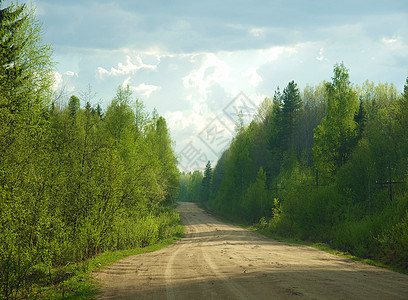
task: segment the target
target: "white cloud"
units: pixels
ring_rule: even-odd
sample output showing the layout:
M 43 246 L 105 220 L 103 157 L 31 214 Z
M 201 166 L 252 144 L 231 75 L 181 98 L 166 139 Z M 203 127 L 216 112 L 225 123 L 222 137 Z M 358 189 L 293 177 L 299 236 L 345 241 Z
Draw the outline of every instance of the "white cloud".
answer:
M 53 71 L 55 80 L 54 82 L 53 89 L 56 91 L 62 88 L 63 86 L 63 78 L 61 74 L 59 72 L 55 71 Z
M 324 50 L 325 49 L 321 48 L 320 47 L 319 56 L 315 58 L 319 61 L 321 61 L 325 59 L 325 58 L 323 54 Z
M 254 87 L 258 86 L 258 84 L 262 81 L 262 77 L 257 73 L 257 67 L 251 67 L 241 74 L 244 76 L 248 78 L 249 80 L 249 84 Z
M 194 70 L 187 75 L 183 79 L 183 83 L 185 88 L 198 88 L 201 95 L 205 95 L 210 87 L 214 84 L 224 82 L 229 80 L 229 76 L 233 69 L 224 61 L 219 59 L 215 54 L 211 53 L 209 54 L 205 54 L 201 65 L 198 69 Z
M 265 33 L 265 29 L 263 28 L 253 28 L 249 30 L 249 33 L 255 37 L 259 37 Z
M 76 89 L 75 85 L 74 84 L 71 79 L 73 77 L 66 74 L 67 73 L 62 74 L 56 71 L 53 72 L 54 77 L 54 81 L 53 90 L 55 91 L 59 91 L 63 90 L 65 94 L 69 94 L 73 93 Z
M 134 74 L 141 69 L 145 69 L 155 71 L 157 70 L 157 65 L 150 65 L 143 63 L 142 59 L 141 59 L 140 55 L 137 55 L 135 64 L 130 56 L 126 56 L 126 64 L 119 62 L 117 68 L 112 67 L 109 71 L 101 67 L 98 67 L 97 71 L 100 79 L 104 79 L 105 76 L 118 76 L 123 75 Z
M 381 39 L 382 43 L 389 45 L 394 45 L 400 40 L 397 38 L 386 38 L 384 37 Z
M 293 52 L 296 50 L 292 47 L 287 47 L 279 46 L 277 47 L 273 47 L 259 51 L 261 56 L 266 57 L 266 62 L 270 62 L 275 61 L 285 52 Z
M 183 112 L 181 111 L 176 111 L 174 112 L 166 112 L 165 114 L 165 118 L 170 129 L 176 131 L 182 130 L 186 128 L 187 128 L 186 123 L 184 120 Z
M 54 74 L 54 81 L 55 79 L 53 89 L 56 90 L 60 89 L 62 86 L 62 84 L 64 80 L 62 79 L 62 75 L 59 73 L 55 71 L 53 72 Z
M 147 98 L 155 91 L 156 91 L 161 88 L 158 86 L 143 83 L 137 86 L 133 86 L 129 85 L 130 89 L 138 95 L 141 95 Z M 124 83 L 130 80 L 126 79 Z
M 208 114 L 203 114 L 201 109 L 197 109 L 197 106 L 189 110 L 183 111 L 166 112 L 164 116 L 167 122 L 169 127 L 172 132 L 180 132 L 187 129 L 190 133 L 198 135 L 198 133 L 202 131 L 210 122 L 214 116 L 212 113 Z M 203 109 L 206 110 L 206 108 Z
M 122 84 L 122 87 L 125 88 L 128 86 L 130 86 L 130 82 L 132 78 L 130 77 L 132 76 L 128 76 L 124 81 Z
M 64 74 L 67 76 L 72 77 L 74 77 L 72 76 L 78 77 L 78 73 L 71 71 L 66 71 Z
M 402 37 L 398 36 L 393 36 L 395 37 L 389 38 L 383 37 L 381 40 L 382 44 L 390 51 L 397 51 L 401 54 L 399 55 L 406 55 L 407 52 L 406 51 L 408 47 L 408 45 L 404 43 L 404 41 Z

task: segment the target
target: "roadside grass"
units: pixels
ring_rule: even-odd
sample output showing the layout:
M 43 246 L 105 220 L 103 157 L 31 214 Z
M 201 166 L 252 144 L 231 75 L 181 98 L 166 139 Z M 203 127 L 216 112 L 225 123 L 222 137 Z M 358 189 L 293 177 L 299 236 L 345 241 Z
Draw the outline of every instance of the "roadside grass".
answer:
M 38 275 L 48 274 L 54 284 L 40 284 L 33 286 L 28 297 L 34 299 L 94 299 L 99 293 L 100 287 L 93 277 L 93 273 L 110 265 L 119 260 L 128 256 L 141 254 L 156 251 L 172 244 L 183 237 L 184 233 L 184 226 L 178 225 L 177 233 L 171 238 L 163 239 L 156 244 L 141 248 L 137 248 L 125 250 L 109 251 L 104 252 L 83 262 L 70 264 L 57 269 L 49 270 L 43 266 L 36 266 Z

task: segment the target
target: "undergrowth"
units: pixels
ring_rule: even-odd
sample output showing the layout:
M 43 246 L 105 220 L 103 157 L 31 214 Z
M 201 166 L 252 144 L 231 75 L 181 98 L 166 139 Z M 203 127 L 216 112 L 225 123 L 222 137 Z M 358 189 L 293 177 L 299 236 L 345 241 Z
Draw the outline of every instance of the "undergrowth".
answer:
M 184 233 L 184 227 L 179 225 L 173 231 L 173 236 L 159 241 L 155 244 L 144 247 L 139 247 L 131 249 L 112 251 L 106 251 L 83 262 L 68 264 L 62 267 L 50 269 L 43 265 L 36 265 L 32 273 L 35 278 L 32 278 L 35 283 L 31 287 L 30 291 L 18 297 L 19 298 L 42 299 L 91 299 L 95 298 L 99 291 L 99 284 L 93 279 L 93 273 L 119 260 L 128 256 L 151 252 L 161 249 L 170 245 L 175 241 L 181 238 Z

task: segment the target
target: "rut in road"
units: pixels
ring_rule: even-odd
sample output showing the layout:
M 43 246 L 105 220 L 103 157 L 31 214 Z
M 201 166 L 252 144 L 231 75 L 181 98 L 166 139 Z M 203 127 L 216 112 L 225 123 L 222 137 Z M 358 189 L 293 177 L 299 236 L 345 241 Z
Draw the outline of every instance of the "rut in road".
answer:
M 183 223 L 186 227 L 186 234 L 183 239 L 168 247 L 155 252 L 128 257 L 94 274 L 95 279 L 102 285 L 100 299 L 290 299 L 294 298 L 315 299 L 408 299 L 408 276 L 379 268 L 362 264 L 349 259 L 336 256 L 305 246 L 289 244 L 269 239 L 261 235 L 217 220 L 192 203 L 179 203 L 178 209 Z

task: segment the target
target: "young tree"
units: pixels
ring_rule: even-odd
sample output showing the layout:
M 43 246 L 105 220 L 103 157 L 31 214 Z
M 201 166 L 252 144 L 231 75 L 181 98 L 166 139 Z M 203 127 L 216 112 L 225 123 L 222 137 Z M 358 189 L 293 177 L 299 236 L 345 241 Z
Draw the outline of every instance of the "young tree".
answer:
M 313 148 L 314 160 L 316 168 L 322 173 L 326 174 L 331 180 L 336 171 L 348 160 L 354 145 L 355 138 L 357 134 L 357 125 L 354 119 L 358 106 L 358 97 L 349 80 L 349 74 L 347 68 L 342 64 L 336 64 L 334 68 L 334 75 L 332 83 L 326 83 L 327 101 L 327 114 L 320 125 L 315 130 L 315 144 Z
M 302 93 L 302 108 L 299 112 L 297 119 L 295 131 L 295 147 L 297 152 L 303 154 L 308 166 L 312 166 L 312 149 L 314 145 L 314 130 L 321 122 L 326 113 L 326 103 L 327 105 L 325 88 L 324 84 L 320 84 L 317 86 L 306 86 Z
M 175 197 L 177 193 L 178 182 L 179 171 L 178 173 L 177 163 L 172 146 L 172 141 L 169 134 L 166 121 L 163 117 L 159 117 L 156 121 L 156 145 L 154 148 L 156 149 L 158 157 L 160 163 L 161 175 L 162 180 L 165 184 L 166 196 L 166 201 L 172 201 Z
M 72 95 L 69 99 L 68 104 L 68 108 L 70 115 L 71 119 L 72 118 L 79 112 L 80 108 L 80 102 L 79 98 L 74 95 Z
M 271 98 L 267 98 L 267 96 L 261 103 L 258 108 L 255 116 L 254 119 L 258 124 L 262 124 L 270 114 L 273 106 L 273 102 Z
M 243 196 L 242 207 L 242 213 L 247 220 L 253 222 L 258 221 L 262 217 L 264 213 L 264 209 L 267 205 L 266 175 L 262 167 L 260 167 L 255 181 L 251 183 L 246 192 Z

